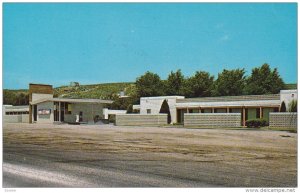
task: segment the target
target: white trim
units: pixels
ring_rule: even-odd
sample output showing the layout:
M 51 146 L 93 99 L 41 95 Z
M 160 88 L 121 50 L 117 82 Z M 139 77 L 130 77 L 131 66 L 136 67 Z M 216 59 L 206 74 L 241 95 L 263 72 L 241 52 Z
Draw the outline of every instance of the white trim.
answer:
M 150 99 L 155 99 L 159 100 L 160 99 L 183 99 L 186 97 L 182 96 L 158 96 L 154 97 L 142 97 L 139 99 L 147 99 L 145 100 Z
M 281 103 L 281 101 L 279 100 L 264 100 L 262 101 L 233 101 L 215 102 L 200 102 L 182 103 L 177 103 L 175 104 L 176 108 L 180 108 L 199 107 L 203 108 L 207 107 L 241 107 L 246 106 L 244 107 L 259 106 L 272 106 L 276 107 L 277 106 L 279 107 Z

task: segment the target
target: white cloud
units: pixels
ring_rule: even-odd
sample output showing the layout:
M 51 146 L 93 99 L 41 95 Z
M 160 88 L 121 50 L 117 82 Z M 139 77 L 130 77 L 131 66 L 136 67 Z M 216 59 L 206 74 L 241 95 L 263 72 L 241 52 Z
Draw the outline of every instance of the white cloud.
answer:
M 222 41 L 228 41 L 230 38 L 231 37 L 227 34 L 225 34 L 219 39 Z
M 223 29 L 225 25 L 224 23 L 217 23 L 214 27 L 217 29 Z

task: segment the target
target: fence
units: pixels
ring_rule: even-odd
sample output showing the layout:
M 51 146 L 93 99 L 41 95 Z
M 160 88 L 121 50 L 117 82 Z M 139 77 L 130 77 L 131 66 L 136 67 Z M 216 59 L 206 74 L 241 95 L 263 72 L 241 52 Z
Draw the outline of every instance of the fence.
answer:
M 279 112 L 275 113 L 270 113 L 269 116 L 269 126 L 272 127 L 280 127 L 293 128 L 297 128 L 297 113 L 285 112 Z
M 27 114 L 20 114 L 18 115 L 3 115 L 3 122 L 6 123 L 29 123 L 29 115 Z
M 184 126 L 191 126 L 210 127 L 241 127 L 241 113 L 185 113 L 184 116 Z
M 118 126 L 155 126 L 166 125 L 167 123 L 167 114 L 149 114 L 145 115 L 137 114 L 116 114 L 116 120 L 115 124 Z

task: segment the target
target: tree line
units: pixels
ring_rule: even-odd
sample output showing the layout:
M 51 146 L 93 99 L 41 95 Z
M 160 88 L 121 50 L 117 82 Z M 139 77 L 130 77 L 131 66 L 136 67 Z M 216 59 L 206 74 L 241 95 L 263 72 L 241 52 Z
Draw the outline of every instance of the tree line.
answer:
M 196 71 L 191 77 L 186 77 L 182 74 L 181 70 L 173 71 L 169 74 L 167 80 L 161 80 L 159 75 L 148 71 L 143 75 L 136 79 L 136 87 L 137 97 L 161 96 L 168 95 L 168 96 L 175 95 L 180 95 L 191 98 L 194 97 L 227 96 L 248 95 L 276 94 L 280 92 L 280 90 L 285 89 L 285 84 L 283 80 L 280 76 L 277 68 L 271 69 L 269 65 L 266 63 L 259 67 L 253 68 L 250 76 L 245 76 L 245 69 L 239 69 L 228 70 L 224 69 L 216 78 L 208 72 L 202 71 Z
M 182 70 L 172 71 L 171 72 L 166 80 L 162 80 L 158 75 L 149 71 L 137 78 L 135 82 L 135 88 L 131 93 L 129 98 L 120 98 L 115 94 L 112 98 L 114 101 L 111 108 L 116 109 L 132 109 L 132 104 L 138 104 L 140 97 L 181 95 L 188 98 L 197 97 L 224 96 L 245 95 L 276 94 L 280 92 L 280 90 L 285 89 L 285 84 L 276 68 L 272 69 L 268 64 L 263 64 L 262 66 L 252 69 L 251 75 L 247 77 L 244 69 L 223 70 L 216 78 L 208 72 L 202 71 L 196 71 L 191 77 L 185 77 L 181 71 Z M 19 92 L 4 89 L 3 94 L 3 104 L 20 105 L 29 105 L 28 92 Z
M 4 89 L 3 92 L 3 104 L 7 104 L 16 106 L 23 105 L 29 105 L 29 96 L 28 92 L 17 92 L 10 90 Z

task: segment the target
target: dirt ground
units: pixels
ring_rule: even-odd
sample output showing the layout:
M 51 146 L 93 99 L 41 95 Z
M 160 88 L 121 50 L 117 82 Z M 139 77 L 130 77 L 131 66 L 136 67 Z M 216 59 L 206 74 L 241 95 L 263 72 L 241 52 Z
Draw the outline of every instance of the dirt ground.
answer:
M 43 171 L 60 172 L 89 182 L 87 187 L 97 187 L 101 186 L 108 187 L 160 187 L 276 187 L 297 187 L 297 134 L 280 131 L 267 131 L 240 129 L 196 129 L 153 127 L 128 127 L 108 125 L 79 125 L 27 124 L 3 124 L 3 184 L 10 187 L 61 186 L 58 182 L 53 184 L 47 182 L 47 176 L 42 183 L 40 179 L 30 180 L 25 180 L 20 173 L 16 176 L 17 169 L 13 172 L 4 167 L 20 166 L 38 168 Z M 113 171 L 105 176 L 101 176 L 101 171 Z M 65 186 L 83 186 L 79 183 L 74 184 L 70 183 Z M 92 172 L 98 170 L 92 177 L 88 171 Z M 87 168 L 81 170 L 81 166 Z

